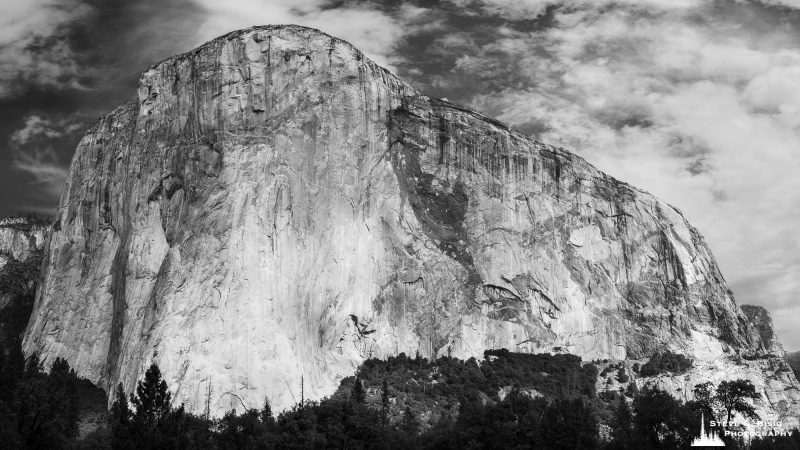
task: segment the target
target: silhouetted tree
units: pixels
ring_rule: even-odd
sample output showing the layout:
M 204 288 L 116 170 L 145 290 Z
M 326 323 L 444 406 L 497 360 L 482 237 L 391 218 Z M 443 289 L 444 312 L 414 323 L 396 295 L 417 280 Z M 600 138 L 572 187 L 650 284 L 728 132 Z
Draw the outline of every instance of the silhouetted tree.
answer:
M 160 370 L 156 364 L 151 364 L 145 374 L 144 381 L 138 382 L 135 396 L 131 395 L 131 402 L 135 408 L 135 413 L 133 417 L 133 422 L 140 426 L 147 426 L 151 427 L 156 425 L 158 421 L 165 417 L 170 410 L 171 406 L 171 395 L 168 390 L 166 381 L 162 379 Z
M 665 391 L 655 388 L 643 388 L 633 401 L 635 438 L 641 447 L 652 448 L 662 447 L 662 439 L 671 432 L 669 428 L 669 420 L 677 410 L 679 406 L 678 401 Z
M 58 357 L 52 364 L 50 374 L 43 373 L 38 355 L 33 354 L 27 363 L 23 377 L 17 382 L 14 394 L 17 423 L 17 430 L 27 448 L 63 448 L 69 439 L 77 433 L 77 398 L 76 393 L 77 377 L 66 361 Z
M 715 397 L 726 411 L 726 428 L 730 426 L 730 422 L 734 414 L 738 413 L 749 419 L 758 419 L 759 417 L 756 413 L 754 407 L 747 401 L 759 399 L 761 395 L 757 393 L 753 384 L 748 380 L 739 379 L 734 381 L 723 381 L 717 387 Z
M 18 381 L 22 378 L 25 372 L 25 359 L 21 349 L 21 341 L 17 338 L 10 348 L 7 355 L 4 355 L 2 349 L 0 349 L 0 385 L 0 401 L 9 401 L 13 396 L 14 390 Z
M 130 395 L 130 402 L 135 408 L 127 428 L 127 436 L 115 436 L 121 448 L 137 448 L 150 449 L 173 448 L 206 448 L 210 445 L 211 435 L 208 420 L 185 413 L 183 405 L 173 409 L 171 405 L 171 395 L 168 390 L 166 382 L 162 378 L 160 370 L 156 364 L 152 364 L 147 370 L 143 381 L 139 381 L 134 395 Z M 258 415 L 256 411 L 256 421 Z
M 112 405 L 108 419 L 112 437 L 112 447 L 115 449 L 123 449 L 134 448 L 132 442 L 130 442 L 130 431 L 131 421 L 133 413 L 130 409 L 127 397 L 124 391 L 122 383 L 118 383 L 115 392 L 115 399 Z
M 268 398 L 265 398 L 264 404 L 260 412 L 260 419 L 263 424 L 270 426 L 274 425 L 275 421 L 273 417 L 271 407 Z
M 713 384 L 710 382 L 705 382 L 694 386 L 693 391 L 695 402 L 702 407 L 706 418 L 713 420 L 714 418 L 714 401 L 715 403 Z
M 597 427 L 590 408 L 584 400 L 580 399 L 556 399 L 546 409 L 540 423 L 541 435 L 540 442 L 544 444 L 551 449 L 589 449 L 597 447 Z
M 258 443 L 263 439 L 264 431 L 264 427 L 258 410 L 248 410 L 239 415 L 233 410 L 229 410 L 219 422 L 217 440 L 218 448 L 223 449 L 247 449 L 258 448 Z

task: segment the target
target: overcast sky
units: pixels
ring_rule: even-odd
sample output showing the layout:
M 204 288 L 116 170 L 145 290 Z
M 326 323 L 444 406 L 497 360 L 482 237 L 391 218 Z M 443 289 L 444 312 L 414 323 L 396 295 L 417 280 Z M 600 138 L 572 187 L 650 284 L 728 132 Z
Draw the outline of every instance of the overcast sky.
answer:
M 548 0 L 337 1 L 327 0 L 0 0 L 0 159 L 0 216 L 17 211 L 53 212 L 77 141 L 90 123 L 133 96 L 138 75 L 146 66 L 227 32 L 252 25 L 290 23 L 311 26 L 347 40 L 424 92 L 475 108 L 541 140 L 570 149 L 613 176 L 650 192 L 679 208 L 706 237 L 738 302 L 767 306 L 787 351 L 800 348 L 800 188 L 800 0 L 590 0 L 561 2 Z

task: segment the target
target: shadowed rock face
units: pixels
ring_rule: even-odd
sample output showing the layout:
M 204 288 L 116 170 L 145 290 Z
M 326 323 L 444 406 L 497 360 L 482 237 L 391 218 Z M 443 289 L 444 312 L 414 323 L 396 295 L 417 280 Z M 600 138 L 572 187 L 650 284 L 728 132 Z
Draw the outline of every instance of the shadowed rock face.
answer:
M 581 158 L 507 129 L 504 125 L 446 102 L 427 97 L 368 60 L 351 45 L 309 28 L 261 27 L 235 32 L 145 70 L 136 97 L 98 122 L 79 144 L 61 200 L 40 288 L 25 342 L 26 352 L 38 351 L 47 359 L 63 356 L 81 375 L 109 388 L 121 381 L 129 390 L 152 360 L 159 364 L 177 400 L 193 411 L 204 410 L 209 389 L 213 414 L 239 406 L 237 395 L 250 407 L 261 405 L 265 396 L 280 410 L 300 400 L 300 377 L 304 374 L 306 399 L 327 395 L 366 358 L 398 354 L 477 356 L 490 347 L 526 352 L 566 351 L 587 358 L 641 358 L 666 348 L 705 359 L 769 349 L 733 299 L 703 239 L 674 208 L 597 170 Z

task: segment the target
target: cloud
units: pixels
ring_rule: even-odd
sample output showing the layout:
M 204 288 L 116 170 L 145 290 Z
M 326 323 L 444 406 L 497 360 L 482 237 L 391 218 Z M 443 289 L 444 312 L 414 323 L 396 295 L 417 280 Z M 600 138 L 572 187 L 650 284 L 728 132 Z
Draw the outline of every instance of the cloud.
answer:
M 453 0 L 453 3 L 459 7 L 464 8 L 475 7 L 476 3 L 480 12 L 496 15 L 504 18 L 513 20 L 522 17 L 534 17 L 545 12 L 546 8 L 557 3 L 556 1 L 548 0 L 491 0 L 483 2 L 476 2 L 472 0 Z
M 24 127 L 12 133 L 10 140 L 19 146 L 27 145 L 34 142 L 45 139 L 53 139 L 77 132 L 82 126 L 82 122 L 77 122 L 70 118 L 55 119 L 47 118 L 35 114 L 26 117 Z
M 68 173 L 67 168 L 58 161 L 52 148 L 36 148 L 24 153 L 18 153 L 12 163 L 12 167 L 27 174 L 31 177 L 31 182 L 38 195 L 48 198 L 57 198 L 60 194 L 65 182 Z
M 350 42 L 378 63 L 391 68 L 392 64 L 393 47 L 403 33 L 402 22 L 397 19 L 412 17 L 421 13 L 422 9 L 408 5 L 402 6 L 399 13 L 391 15 L 378 9 L 366 5 L 346 6 L 335 8 L 327 8 L 327 2 L 323 0 L 229 0 L 222 2 L 214 0 L 194 0 L 207 11 L 206 19 L 198 31 L 198 42 L 211 39 L 230 31 L 256 25 L 279 24 L 293 24 L 317 28 Z
M 800 0 L 759 0 L 763 3 L 769 5 L 782 6 L 790 8 L 800 9 Z
M 35 114 L 29 116 L 25 119 L 23 127 L 13 132 L 9 140 L 12 151 L 11 167 L 27 176 L 28 181 L 33 188 L 33 196 L 48 200 L 59 197 L 68 173 L 66 164 L 60 161 L 52 146 L 60 140 L 73 137 L 83 129 L 84 123 L 74 116 L 62 117 L 46 117 Z
M 91 10 L 88 6 L 77 0 L 27 0 L 3 3 L 3 13 L 0 17 L 0 98 L 17 95 L 20 84 L 31 84 L 61 88 L 80 88 L 80 68 L 76 57 L 67 40 L 69 25 L 87 16 Z

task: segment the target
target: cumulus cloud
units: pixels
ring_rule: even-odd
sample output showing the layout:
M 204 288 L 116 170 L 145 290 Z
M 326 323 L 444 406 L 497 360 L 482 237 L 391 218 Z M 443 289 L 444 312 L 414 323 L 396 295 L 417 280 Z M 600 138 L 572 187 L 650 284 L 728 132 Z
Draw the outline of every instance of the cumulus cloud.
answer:
M 91 11 L 89 7 L 77 0 L 28 0 L 24 1 L 5 1 L 2 7 L 3 13 L 0 17 L 0 98 L 16 95 L 16 88 L 21 82 L 45 86 L 79 88 L 80 69 L 73 52 L 66 39 L 68 26 L 78 20 L 85 18 Z
M 466 39 L 436 41 L 444 50 L 461 52 L 452 71 L 474 76 L 474 84 L 462 101 L 553 144 L 578 152 L 605 172 L 647 190 L 681 209 L 707 238 L 740 303 L 761 304 L 776 312 L 795 311 L 795 315 L 774 315 L 778 331 L 790 349 L 800 348 L 800 336 L 792 324 L 800 309 L 794 305 L 800 281 L 800 235 L 795 231 L 800 221 L 800 156 L 800 20 L 784 20 L 781 10 L 762 2 L 739 2 L 732 6 L 699 1 L 565 1 L 550 11 L 551 23 L 533 31 L 505 27 L 480 45 L 469 47 Z M 556 2 L 484 0 L 479 8 L 512 21 L 539 16 Z M 783 8 L 799 6 L 790 1 L 772 1 Z M 467 77 L 437 78 L 442 85 Z

